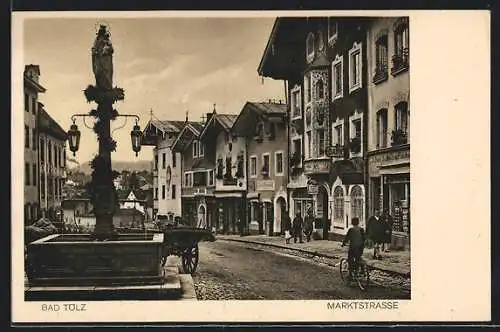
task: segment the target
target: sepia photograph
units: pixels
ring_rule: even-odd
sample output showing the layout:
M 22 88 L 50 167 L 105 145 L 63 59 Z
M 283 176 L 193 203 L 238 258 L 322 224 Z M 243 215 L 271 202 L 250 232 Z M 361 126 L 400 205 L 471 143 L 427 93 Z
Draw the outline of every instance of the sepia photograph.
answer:
M 258 306 L 261 301 L 324 300 L 329 311 L 354 309 L 396 310 L 414 299 L 412 272 L 419 271 L 413 260 L 412 230 L 430 229 L 437 220 L 412 219 L 415 180 L 410 148 L 417 136 L 410 132 L 414 71 L 411 31 L 413 17 L 404 12 L 385 15 L 341 14 L 249 16 L 245 17 L 110 16 L 28 17 L 22 21 L 22 56 L 17 60 L 24 93 L 14 111 L 19 115 L 23 107 L 24 128 L 23 173 L 19 179 L 23 226 L 24 286 L 22 302 L 34 303 L 41 312 L 86 311 L 96 302 L 133 303 L 228 303 L 251 300 Z

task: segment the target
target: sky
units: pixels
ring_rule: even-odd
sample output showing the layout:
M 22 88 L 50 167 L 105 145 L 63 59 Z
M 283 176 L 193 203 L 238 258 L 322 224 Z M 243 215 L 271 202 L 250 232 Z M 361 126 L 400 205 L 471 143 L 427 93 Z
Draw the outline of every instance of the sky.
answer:
M 25 20 L 24 31 L 24 63 L 40 65 L 40 82 L 48 91 L 38 96 L 48 112 L 65 130 L 69 130 L 71 114 L 88 112 L 97 105 L 86 102 L 83 91 L 89 84 L 95 84 L 92 68 L 90 51 L 99 23 L 109 24 L 114 51 L 114 85 L 125 89 L 125 100 L 114 104 L 119 113 L 140 115 L 141 130 L 150 118 L 150 111 L 161 120 L 184 120 L 188 110 L 189 120 L 201 120 L 202 115 L 212 111 L 214 103 L 219 113 L 239 113 L 246 101 L 285 100 L 283 81 L 259 78 L 257 69 L 271 31 L 274 18 L 140 18 L 112 19 L 39 18 Z M 134 160 L 152 160 L 152 147 L 143 147 L 137 158 L 131 149 L 130 132 L 134 124 L 132 119 L 119 118 L 112 123 L 113 136 L 117 143 L 117 149 L 112 156 L 113 160 L 127 161 Z M 90 161 L 97 152 L 97 136 L 79 119 L 77 124 L 82 133 L 80 148 L 75 157 L 79 163 Z M 87 125 L 92 126 L 92 119 L 88 118 Z

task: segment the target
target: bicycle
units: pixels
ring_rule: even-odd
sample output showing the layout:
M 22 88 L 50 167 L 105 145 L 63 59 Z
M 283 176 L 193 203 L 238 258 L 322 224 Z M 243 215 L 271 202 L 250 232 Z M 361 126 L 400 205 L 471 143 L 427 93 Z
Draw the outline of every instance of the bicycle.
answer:
M 349 263 L 347 257 L 343 257 L 338 264 L 340 268 L 341 279 L 344 283 L 348 284 L 352 281 L 355 281 L 360 289 L 361 291 L 366 291 L 369 285 L 370 279 L 370 269 L 367 265 L 364 259 L 361 257 L 358 263 L 358 268 L 352 271 L 352 280 L 349 277 Z

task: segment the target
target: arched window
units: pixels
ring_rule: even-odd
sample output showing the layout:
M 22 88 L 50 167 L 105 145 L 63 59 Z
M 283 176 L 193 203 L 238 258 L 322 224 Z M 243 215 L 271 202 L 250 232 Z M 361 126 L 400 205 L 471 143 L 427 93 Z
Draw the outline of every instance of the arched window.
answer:
M 338 186 L 334 189 L 334 221 L 338 223 L 343 223 L 344 217 L 344 196 L 342 187 Z
M 350 199 L 351 197 L 351 213 L 352 217 L 356 217 L 359 218 L 360 222 L 363 220 L 363 208 L 364 198 L 362 189 L 359 185 L 355 185 L 351 190 Z

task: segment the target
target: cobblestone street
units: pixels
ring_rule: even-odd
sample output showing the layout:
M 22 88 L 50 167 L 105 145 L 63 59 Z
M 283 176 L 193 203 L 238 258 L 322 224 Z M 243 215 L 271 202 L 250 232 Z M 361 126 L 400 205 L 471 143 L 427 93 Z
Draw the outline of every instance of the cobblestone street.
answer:
M 232 242 L 221 240 L 211 243 L 200 243 L 200 263 L 197 271 L 193 276 L 198 300 L 252 300 L 256 299 L 279 300 L 288 300 L 299 299 L 303 300 L 350 299 L 410 299 L 410 282 L 407 278 L 392 276 L 380 271 L 372 271 L 370 275 L 371 279 L 371 286 L 367 292 L 363 292 L 353 286 L 346 286 L 341 280 L 339 270 L 335 265 L 339 261 L 316 257 L 290 250 L 266 247 L 262 245 Z

